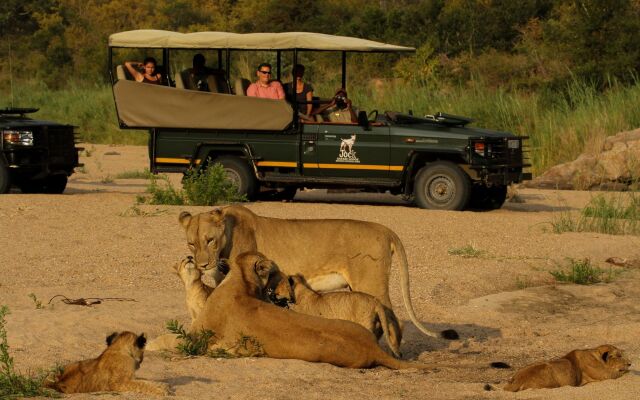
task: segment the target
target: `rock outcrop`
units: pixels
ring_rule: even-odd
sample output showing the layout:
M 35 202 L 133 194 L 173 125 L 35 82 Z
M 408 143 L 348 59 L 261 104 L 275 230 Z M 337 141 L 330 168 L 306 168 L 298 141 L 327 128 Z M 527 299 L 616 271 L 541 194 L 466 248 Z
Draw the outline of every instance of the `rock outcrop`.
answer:
M 589 190 L 628 190 L 631 185 L 637 185 L 640 180 L 640 129 L 623 132 L 606 139 L 599 154 L 583 154 L 573 161 L 555 166 L 533 180 L 525 182 L 524 187 L 543 188 Z

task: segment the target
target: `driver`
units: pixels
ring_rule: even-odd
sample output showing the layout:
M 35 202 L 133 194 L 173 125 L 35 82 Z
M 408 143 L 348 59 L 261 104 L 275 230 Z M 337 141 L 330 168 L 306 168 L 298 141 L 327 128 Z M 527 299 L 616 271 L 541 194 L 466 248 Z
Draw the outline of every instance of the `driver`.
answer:
M 330 102 L 314 111 L 315 114 L 319 114 L 324 112 L 328 113 L 329 122 L 337 122 L 348 123 L 357 122 L 357 115 L 352 106 L 352 101 L 348 98 L 346 90 L 343 88 L 339 88 Z

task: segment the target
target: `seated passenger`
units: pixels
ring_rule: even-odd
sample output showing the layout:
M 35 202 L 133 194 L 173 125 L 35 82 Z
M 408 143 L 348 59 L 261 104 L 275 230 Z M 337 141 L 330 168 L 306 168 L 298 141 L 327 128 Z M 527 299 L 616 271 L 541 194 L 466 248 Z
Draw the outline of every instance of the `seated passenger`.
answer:
M 162 77 L 160 73 L 156 72 L 156 68 L 157 64 L 156 60 L 152 57 L 145 58 L 143 63 L 129 61 L 125 62 L 125 66 L 133 78 L 138 82 L 153 84 L 162 84 Z
M 346 90 L 340 87 L 337 91 L 332 100 L 327 104 L 314 111 L 314 114 L 328 113 L 329 122 L 357 122 L 357 115 L 352 106 L 352 101 L 348 99 Z
M 292 90 L 295 90 L 296 95 L 295 96 L 299 115 L 302 120 L 313 121 L 311 114 L 313 106 L 312 102 L 313 96 L 313 87 L 309 84 L 304 82 L 303 79 L 305 68 L 302 64 L 296 64 L 292 69 L 293 82 L 287 83 L 284 86 L 285 95 L 288 101 L 293 103 L 292 94 Z M 293 86 L 295 83 L 295 89 Z
M 205 56 L 200 53 L 194 55 L 192 62 L 192 68 L 189 75 L 193 88 L 202 91 L 211 91 L 208 82 L 207 78 L 212 72 L 209 68 L 205 66 L 206 62 Z
M 250 85 L 247 90 L 247 96 L 284 100 L 285 96 L 283 88 L 280 82 L 271 80 L 271 65 L 267 63 L 263 63 L 258 66 L 256 74 L 258 78 L 258 80 Z

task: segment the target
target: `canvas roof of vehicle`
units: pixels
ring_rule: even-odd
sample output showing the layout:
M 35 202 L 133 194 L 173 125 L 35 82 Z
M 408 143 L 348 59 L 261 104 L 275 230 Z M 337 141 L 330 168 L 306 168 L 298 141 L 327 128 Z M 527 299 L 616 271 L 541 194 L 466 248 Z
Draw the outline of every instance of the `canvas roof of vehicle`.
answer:
M 295 50 L 336 51 L 363 52 L 414 52 L 416 48 L 393 45 L 359 38 L 307 32 L 259 33 L 247 33 L 243 34 L 224 32 L 203 32 L 183 33 L 160 30 L 133 30 L 112 34 L 109 38 L 109 47 L 144 48 L 206 49 L 266 50 Z

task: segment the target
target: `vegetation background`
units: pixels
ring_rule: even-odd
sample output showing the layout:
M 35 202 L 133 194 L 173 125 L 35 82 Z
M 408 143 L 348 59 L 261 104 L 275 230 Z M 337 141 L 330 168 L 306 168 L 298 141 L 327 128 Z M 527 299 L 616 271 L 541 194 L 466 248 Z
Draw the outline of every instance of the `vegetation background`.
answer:
M 76 124 L 85 140 L 102 143 L 146 143 L 146 133 L 118 130 L 110 88 L 107 61 L 107 39 L 110 34 L 126 30 L 152 28 L 186 32 L 202 30 L 253 32 L 308 31 L 351 36 L 416 47 L 415 55 L 351 55 L 348 87 L 354 102 L 364 109 L 411 111 L 419 115 L 441 111 L 474 117 L 477 126 L 510 131 L 531 137 L 533 170 L 536 174 L 560 162 L 571 160 L 584 151 L 596 151 L 607 135 L 640 126 L 640 84 L 638 80 L 640 65 L 640 0 L 322 0 L 137 0 L 3 0 L 0 4 L 0 105 L 35 106 L 43 109 L 36 115 Z M 314 83 L 318 95 L 329 96 L 337 86 L 338 58 L 327 54 L 310 54 L 303 58 L 308 67 L 308 80 Z M 233 73 L 249 75 L 255 60 L 241 55 Z

